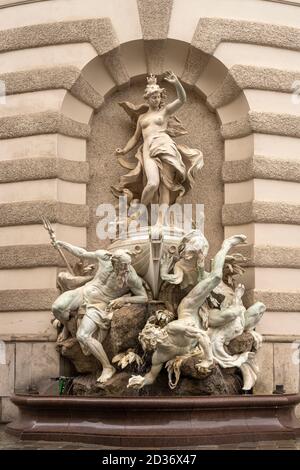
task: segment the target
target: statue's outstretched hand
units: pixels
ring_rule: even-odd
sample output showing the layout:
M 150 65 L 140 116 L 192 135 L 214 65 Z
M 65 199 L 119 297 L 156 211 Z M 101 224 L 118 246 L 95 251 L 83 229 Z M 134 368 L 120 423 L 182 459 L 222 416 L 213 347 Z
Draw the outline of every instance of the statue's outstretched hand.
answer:
M 165 80 L 172 84 L 175 84 L 178 80 L 177 76 L 171 71 L 167 71 L 165 74 L 164 80 Z
M 161 267 L 163 268 L 166 273 L 168 273 L 170 270 L 173 264 L 173 261 L 174 257 L 170 254 L 166 252 L 162 255 L 160 262 Z
M 145 379 L 143 376 L 139 375 L 134 375 L 129 379 L 128 383 L 127 388 L 140 389 L 144 387 L 145 383 Z

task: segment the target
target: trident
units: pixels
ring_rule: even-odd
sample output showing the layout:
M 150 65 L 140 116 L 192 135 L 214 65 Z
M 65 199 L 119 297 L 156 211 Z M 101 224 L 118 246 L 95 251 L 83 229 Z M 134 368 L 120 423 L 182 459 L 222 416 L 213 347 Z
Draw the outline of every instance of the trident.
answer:
M 42 216 L 42 220 L 44 227 L 48 233 L 51 241 L 52 246 L 57 249 L 62 258 L 66 264 L 67 267 L 69 271 L 72 275 L 76 275 L 75 274 L 66 257 L 63 252 L 59 246 L 57 246 L 56 236 L 53 227 L 52 227 L 50 222 L 46 217 Z

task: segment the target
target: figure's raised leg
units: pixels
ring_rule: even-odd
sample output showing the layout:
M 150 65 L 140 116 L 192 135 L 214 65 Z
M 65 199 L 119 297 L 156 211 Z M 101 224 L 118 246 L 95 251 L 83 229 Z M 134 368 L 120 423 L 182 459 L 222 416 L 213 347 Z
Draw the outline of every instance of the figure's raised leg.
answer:
M 55 301 L 52 306 L 52 312 L 56 319 L 63 325 L 63 329 L 58 338 L 58 342 L 62 342 L 69 336 L 69 332 L 67 327 L 67 323 L 70 318 L 70 313 L 72 310 L 76 310 L 81 306 L 82 300 L 82 293 L 80 288 L 73 290 L 67 291 L 60 295 Z
M 106 382 L 115 374 L 116 370 L 111 364 L 107 356 L 101 343 L 95 339 L 92 335 L 94 334 L 98 327 L 96 323 L 88 317 L 84 316 L 79 328 L 77 332 L 77 337 L 78 341 L 82 344 L 98 359 L 101 364 L 103 369 L 101 374 L 97 381 L 102 384 Z M 107 333 L 107 330 L 100 330 L 101 338 L 103 342 Z
M 226 256 L 230 249 L 234 246 L 245 242 L 247 236 L 243 235 L 237 235 L 227 239 L 223 242 L 222 247 L 216 255 L 212 264 L 212 271 L 207 277 L 199 282 L 181 302 L 178 308 L 178 317 L 185 313 L 185 311 L 189 311 L 193 314 L 196 314 L 210 293 L 221 281 L 223 277 L 223 269 Z
M 245 313 L 245 330 L 249 330 L 255 327 L 262 317 L 264 313 L 266 310 L 266 305 L 261 302 L 255 302 L 254 304 L 249 307 Z
M 249 307 L 244 314 L 245 322 L 245 331 L 249 331 L 252 335 L 254 339 L 254 348 L 257 350 L 261 347 L 263 339 L 261 335 L 257 332 L 254 329 L 266 310 L 266 306 L 261 302 L 256 302 L 256 303 Z
M 236 245 L 244 243 L 246 239 L 246 235 L 235 235 L 224 240 L 224 241 L 221 248 L 216 255 L 213 261 L 212 266 L 212 273 L 216 273 L 222 277 L 223 275 L 223 269 L 226 257 L 226 256 L 232 247 L 236 246 Z

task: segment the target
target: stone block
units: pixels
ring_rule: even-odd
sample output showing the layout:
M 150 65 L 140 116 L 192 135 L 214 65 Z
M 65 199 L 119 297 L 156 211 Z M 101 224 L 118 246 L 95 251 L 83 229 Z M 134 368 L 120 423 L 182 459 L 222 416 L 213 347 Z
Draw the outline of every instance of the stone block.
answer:
M 22 308 L 26 299 L 27 302 L 43 301 L 43 299 L 34 296 L 30 290 L 26 291 L 21 291 L 23 294 L 23 305 L 19 306 L 22 302 L 22 298 L 19 290 L 16 289 L 14 298 L 10 293 L 3 301 L 3 290 L 0 295 L 0 302 L 2 307 L 5 301 L 9 303 L 10 298 L 13 298 L 10 304 L 12 311 L 0 312 L 0 322 L 1 326 L 0 335 L 0 340 L 11 341 L 25 342 L 37 340 L 46 342 L 55 341 L 58 333 L 51 323 L 53 317 L 52 313 L 42 310 L 33 311 L 33 307 L 45 307 L 42 305 L 29 305 L 28 309 L 31 309 L 32 311 L 17 311 L 18 308 Z M 48 300 L 45 296 L 45 301 L 52 299 L 48 296 Z
M 273 343 L 263 343 L 262 347 L 258 352 L 256 356 L 256 360 L 260 370 L 258 378 L 254 388 L 254 392 L 256 395 L 265 394 L 272 394 L 274 389 L 273 368 Z
M 3 351 L 1 355 L 0 368 L 0 397 L 9 397 L 14 391 L 15 369 L 15 344 L 3 342 L 1 343 L 4 353 Z
M 294 343 L 278 343 L 274 345 L 274 385 L 279 384 L 283 384 L 286 393 L 299 393 L 299 354 L 298 349 L 294 347 Z
M 60 360 L 59 355 L 55 348 L 55 343 L 47 343 L 30 342 L 26 343 L 16 343 L 16 380 L 15 387 L 16 391 L 26 391 L 30 387 L 34 386 L 38 387 L 39 383 L 40 383 L 47 378 L 59 376 L 60 370 Z
M 19 411 L 17 406 L 16 406 L 11 402 L 10 398 L 5 397 L 1 399 L 1 405 L 2 403 L 1 410 L 0 421 L 4 423 L 10 422 L 15 419 L 18 415 Z

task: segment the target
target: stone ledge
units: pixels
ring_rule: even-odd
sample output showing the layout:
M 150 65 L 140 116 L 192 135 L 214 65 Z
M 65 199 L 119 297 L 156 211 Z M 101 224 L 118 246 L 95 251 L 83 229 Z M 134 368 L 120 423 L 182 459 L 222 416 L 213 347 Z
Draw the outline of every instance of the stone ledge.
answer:
M 260 301 L 264 303 L 269 311 L 282 312 L 300 312 L 300 291 L 282 292 L 263 290 L 259 290 L 251 289 L 246 291 L 244 299 L 247 306 L 252 304 L 257 301 Z
M 28 268 L 53 266 L 66 268 L 66 264 L 62 259 L 58 251 L 53 248 L 50 244 L 24 245 L 13 245 L 0 247 L 0 269 L 5 269 Z M 67 259 L 73 263 L 76 258 L 68 253 L 64 252 Z M 42 226 L 40 230 L 43 230 Z
M 84 138 L 88 138 L 90 134 L 90 126 L 86 124 L 78 122 L 57 112 L 42 112 L 38 113 L 33 113 L 0 118 L 0 139 L 4 139 L 28 136 L 44 134 L 57 133 L 72 137 Z
M 222 84 L 212 93 L 207 98 L 207 103 L 214 109 L 224 106 L 235 99 L 236 99 L 243 89 L 254 89 L 291 93 L 294 91 L 292 86 L 295 81 L 300 79 L 300 72 L 282 70 L 273 68 L 242 65 L 235 65 L 230 68 Z
M 239 245 L 235 251 L 237 251 L 247 258 L 249 260 L 244 264 L 248 267 L 266 267 L 270 268 L 274 267 L 287 268 L 300 268 L 300 247 L 292 247 L 264 245 L 259 246 L 257 245 L 251 245 Z M 299 293 L 300 296 L 300 290 Z
M 195 48 L 199 49 L 208 54 L 212 54 L 220 43 L 225 41 L 232 42 L 236 42 L 283 48 L 294 50 L 300 50 L 300 29 L 293 27 L 268 23 L 239 20 L 234 19 L 216 18 L 200 18 L 191 43 Z
M 100 56 L 120 46 L 110 18 L 98 18 L 92 19 L 72 21 L 64 21 L 51 23 L 37 24 L 4 30 L 0 31 L 0 51 L 2 52 L 43 46 L 87 42 L 90 42 L 94 47 Z
M 36 158 L 27 158 L 16 160 L 5 160 L 0 162 L 0 183 L 16 182 L 23 181 L 47 179 L 57 178 L 66 181 L 78 183 L 88 183 L 89 179 L 89 166 L 88 162 L 73 161 L 60 158 L 48 158 L 38 157 Z
M 222 136 L 225 140 L 228 139 L 232 139 L 240 137 L 244 137 L 249 135 L 254 132 L 250 122 L 250 116 L 249 118 L 250 110 L 248 114 L 248 115 L 245 116 L 235 121 L 228 122 L 224 124 L 222 124 L 220 128 Z
M 65 89 L 70 91 L 70 93 L 93 108 L 98 109 L 103 103 L 103 98 L 81 75 L 81 70 L 73 66 L 57 67 L 49 68 L 34 69 L 26 71 L 19 71 L 1 74 L 0 75 L 0 80 L 5 82 L 7 95 L 46 90 L 51 89 Z
M 56 289 L 15 289 L 11 290 L 0 290 L 0 312 L 21 311 L 49 311 L 51 308 L 51 306 L 59 294 L 59 291 Z
M 253 132 L 274 135 L 280 135 L 300 138 L 300 117 L 284 113 L 272 113 L 270 112 L 266 113 L 253 111 L 249 111 L 247 116 L 243 117 L 238 120 L 226 123 L 221 126 L 221 133 L 224 139 L 232 139 L 242 137 L 249 135 Z
M 294 50 L 300 50 L 300 29 L 284 26 L 233 19 L 217 18 L 200 18 L 193 37 L 182 77 L 186 83 L 194 85 L 205 68 L 210 58 L 220 43 L 225 41 L 259 45 L 284 48 Z M 235 79 L 231 77 L 228 78 L 229 94 L 238 92 L 239 86 L 234 83 Z M 212 103 L 208 102 L 213 108 L 217 107 L 212 98 Z M 216 99 L 220 100 L 220 96 Z
M 266 343 L 287 343 L 300 342 L 300 336 L 296 335 L 263 335 L 264 341 Z
M 49 343 L 53 342 L 56 343 L 57 339 L 57 335 L 54 331 L 54 334 L 18 334 L 17 336 L 13 334 L 1 334 L 0 332 L 0 341 L 20 343 L 18 342 L 27 343 L 25 342 L 32 343 L 49 342 Z
M 222 223 L 227 226 L 247 224 L 252 222 L 267 223 L 292 224 L 296 225 L 300 224 L 300 204 L 291 204 L 283 202 L 262 202 L 255 201 L 251 202 L 227 204 L 223 206 L 222 213 Z
M 275 47 L 283 49 L 300 50 L 300 29 L 292 27 L 233 19 L 217 18 L 201 18 L 198 23 L 191 43 L 182 78 L 187 83 L 193 85 L 197 80 L 205 68 L 210 58 L 220 43 L 225 41 Z M 229 78 L 230 84 L 230 88 L 238 89 L 238 85 L 232 83 Z M 213 103 L 212 107 L 216 107 Z
M 125 67 L 122 62 L 121 57 L 119 41 L 113 28 L 110 18 L 99 18 L 73 21 L 67 21 L 26 26 L 0 31 L 0 52 L 53 45 L 70 44 L 86 42 L 90 43 L 95 49 L 98 55 L 102 56 L 105 64 L 115 80 L 117 85 L 123 85 L 129 81 L 129 77 Z
M 222 173 L 223 183 L 232 183 L 246 181 L 256 178 L 261 179 L 268 179 L 295 182 L 300 182 L 300 163 L 294 159 L 286 160 L 273 158 L 262 156 L 254 156 L 253 158 L 238 160 L 225 161 L 223 164 Z
M 89 210 L 88 206 L 79 204 L 64 203 L 56 201 L 29 201 L 27 202 L 19 202 L 0 204 L 0 226 L 28 225 L 33 224 L 41 224 L 41 217 L 42 215 L 48 218 L 51 223 L 57 223 L 79 227 L 85 227 L 88 225 L 89 217 Z

